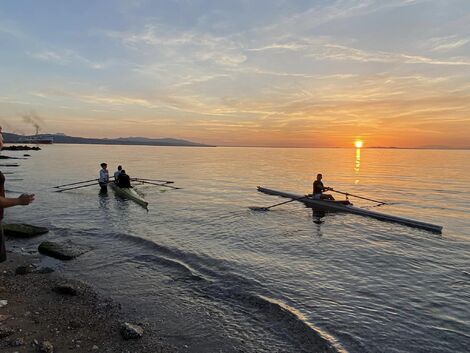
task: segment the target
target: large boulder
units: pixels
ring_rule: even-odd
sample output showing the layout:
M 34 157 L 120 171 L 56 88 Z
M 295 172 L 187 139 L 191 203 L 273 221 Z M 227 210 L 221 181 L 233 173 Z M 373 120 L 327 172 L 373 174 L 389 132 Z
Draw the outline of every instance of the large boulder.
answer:
M 38 251 L 42 254 L 58 259 L 63 260 L 70 260 L 75 258 L 91 250 L 90 248 L 82 246 L 75 244 L 70 241 L 60 243 L 58 242 L 46 241 L 39 244 Z
M 25 224 L 3 224 L 3 228 L 5 236 L 20 238 L 29 238 L 47 233 L 49 231 L 47 228 Z

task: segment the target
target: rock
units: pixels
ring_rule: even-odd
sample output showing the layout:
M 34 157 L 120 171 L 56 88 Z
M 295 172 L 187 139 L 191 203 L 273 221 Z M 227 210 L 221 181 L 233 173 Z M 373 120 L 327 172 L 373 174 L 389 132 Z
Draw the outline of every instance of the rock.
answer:
M 82 323 L 81 323 L 77 321 L 70 321 L 69 323 L 69 327 L 72 329 L 78 329 L 83 327 Z
M 22 151 L 27 150 L 33 150 L 38 151 L 42 149 L 36 146 L 32 147 L 30 147 L 26 145 L 12 145 L 10 146 L 6 146 L 2 147 L 2 150 Z
M 37 268 L 32 264 L 26 264 L 28 265 L 23 265 L 16 268 L 15 273 L 17 275 L 23 275 L 28 274 L 34 272 L 34 270 Z
M 1 308 L 7 305 L 8 303 L 8 301 L 6 300 L 0 300 L 0 308 Z
M 70 260 L 75 258 L 91 250 L 90 248 L 82 247 L 84 246 L 79 246 L 69 241 L 61 243 L 49 241 L 45 241 L 40 244 L 38 248 L 38 251 L 43 254 L 62 260 Z
M 48 341 L 43 341 L 38 347 L 39 352 L 44 353 L 52 353 L 54 352 L 54 348 L 52 344 Z
M 41 227 L 25 224 L 3 224 L 3 227 L 5 236 L 20 238 L 29 238 L 47 233 L 49 231 L 46 227 Z
M 2 339 L 11 335 L 15 333 L 16 332 L 12 329 L 7 327 L 2 326 L 4 327 L 0 327 L 0 339 Z
M 31 157 L 31 155 L 29 154 L 23 154 L 24 157 Z
M 94 351 L 99 349 L 100 348 L 96 345 L 93 345 L 92 350 Z
M 41 267 L 43 268 L 39 268 L 36 272 L 35 270 L 35 273 L 42 274 L 47 274 L 51 273 L 55 271 L 53 268 L 47 267 Z
M 10 342 L 10 346 L 12 347 L 16 347 L 23 346 L 25 344 L 25 340 L 23 338 L 20 338 L 16 339 Z
M 72 296 L 76 296 L 78 292 L 78 291 L 77 287 L 73 285 L 68 283 L 63 283 L 65 284 L 61 284 L 53 288 L 53 291 L 59 294 L 67 295 Z
M 11 319 L 11 315 L 4 315 L 0 314 L 0 323 L 5 321 L 9 319 L 10 317 Z
M 121 325 L 121 329 L 120 331 L 121 335 L 125 340 L 136 339 L 140 338 L 143 336 L 143 332 L 144 332 L 143 328 L 137 325 L 131 324 L 127 322 L 126 322 Z

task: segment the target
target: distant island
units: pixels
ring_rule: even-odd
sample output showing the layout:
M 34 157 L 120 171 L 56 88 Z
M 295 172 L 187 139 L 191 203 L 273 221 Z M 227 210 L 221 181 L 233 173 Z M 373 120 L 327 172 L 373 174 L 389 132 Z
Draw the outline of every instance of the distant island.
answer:
M 454 147 L 442 145 L 424 145 L 426 146 L 410 147 L 406 147 L 384 146 L 369 146 L 363 148 L 365 149 L 398 149 L 419 150 L 470 150 L 470 146 L 458 147 Z
M 115 145 L 137 145 L 160 146 L 171 146 L 194 147 L 215 147 L 213 146 L 194 142 L 180 139 L 168 138 L 155 138 L 133 137 L 111 138 L 92 138 L 68 136 L 62 133 L 50 134 L 41 134 L 29 136 L 15 134 L 13 133 L 3 133 L 4 141 L 6 143 L 37 143 L 43 141 L 46 143 L 73 144 L 92 144 Z

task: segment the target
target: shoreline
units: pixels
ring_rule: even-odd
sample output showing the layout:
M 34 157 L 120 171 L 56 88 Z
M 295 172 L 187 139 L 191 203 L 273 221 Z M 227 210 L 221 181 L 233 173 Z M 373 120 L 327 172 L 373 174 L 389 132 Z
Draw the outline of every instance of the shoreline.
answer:
M 81 281 L 69 279 L 49 268 L 37 266 L 41 258 L 37 255 L 27 255 L 8 252 L 7 260 L 0 265 L 0 348 L 6 352 L 74 352 L 78 353 L 93 352 L 131 352 L 135 353 L 146 352 L 171 353 L 177 351 L 163 342 L 146 324 L 132 323 L 143 328 L 143 337 L 134 339 L 124 339 L 122 331 L 125 320 L 119 304 L 115 303 L 110 299 L 98 294 L 93 287 Z

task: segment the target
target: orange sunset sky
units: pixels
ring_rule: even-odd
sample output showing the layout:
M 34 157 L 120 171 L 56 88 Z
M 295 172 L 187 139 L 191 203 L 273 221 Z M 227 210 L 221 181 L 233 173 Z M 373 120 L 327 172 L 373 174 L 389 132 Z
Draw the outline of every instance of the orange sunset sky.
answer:
M 44 133 L 62 132 L 69 135 L 91 137 L 172 137 L 210 144 L 232 146 L 352 147 L 355 138 L 362 138 L 367 146 L 421 147 L 428 146 L 470 147 L 470 2 L 429 0 L 247 1 L 216 2 L 210 1 L 107 1 L 93 2 L 31 1 L 0 3 L 0 38 L 2 42 L 0 100 L 0 120 L 5 132 L 34 134 L 31 121 L 37 122 Z

